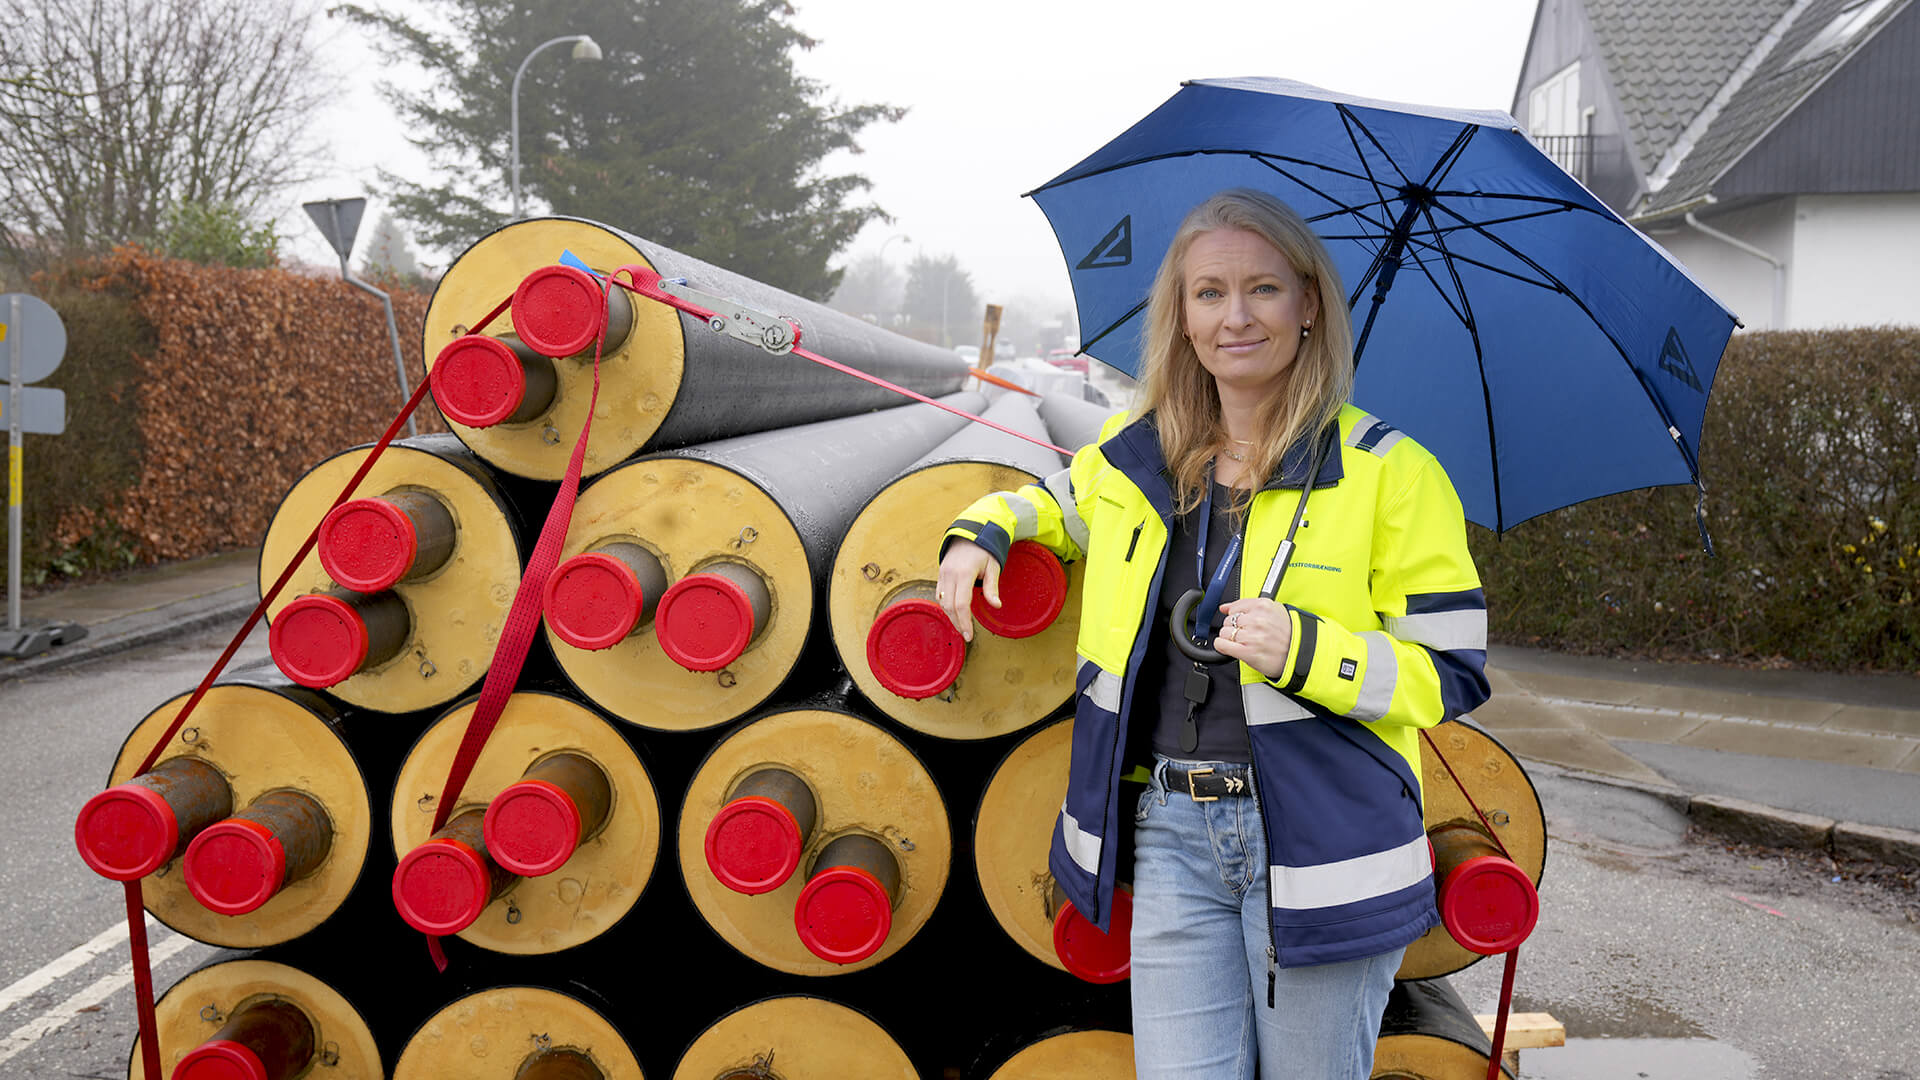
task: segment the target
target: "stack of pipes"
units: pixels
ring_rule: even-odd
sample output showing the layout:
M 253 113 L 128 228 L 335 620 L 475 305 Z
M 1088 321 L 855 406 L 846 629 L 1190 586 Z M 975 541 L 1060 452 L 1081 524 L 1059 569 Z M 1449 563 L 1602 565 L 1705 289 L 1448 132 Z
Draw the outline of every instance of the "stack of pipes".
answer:
M 189 974 L 158 1002 L 160 1056 L 169 1077 L 385 1077 L 1108 1076 L 1130 1074 L 1124 927 L 1104 935 L 1060 900 L 1045 858 L 1067 771 L 1080 572 L 1029 541 L 1013 546 L 996 610 L 975 599 L 982 632 L 963 643 L 931 599 L 942 533 L 958 509 L 984 491 L 1059 480 L 1065 448 L 1094 442 L 1106 412 L 1075 399 L 1001 395 L 979 426 L 954 413 L 983 410 L 960 359 L 599 224 L 546 218 L 510 225 L 478 241 L 447 271 L 426 317 L 433 393 L 455 432 L 394 443 L 344 503 L 335 498 L 372 450 L 352 448 L 313 467 L 286 495 L 262 542 L 262 591 L 318 536 L 268 610 L 273 669 L 225 675 L 143 773 L 140 766 L 187 703 L 183 694 L 139 722 L 75 830 L 84 859 L 106 877 L 137 882 L 154 917 L 196 940 L 260 952 Z M 1453 943 L 1462 933 L 1482 951 L 1513 936 L 1513 897 L 1538 880 L 1545 831 L 1523 772 L 1493 741 L 1468 729 L 1451 765 L 1504 780 L 1496 826 L 1520 866 L 1502 871 L 1491 835 L 1450 800 L 1427 796 L 1444 872 L 1455 869 L 1453 936 L 1409 951 L 1407 978 L 1435 978 L 1478 958 Z M 583 487 L 542 595 L 543 629 L 450 807 L 439 806 L 545 514 L 590 409 Z M 805 346 L 947 406 L 924 404 L 771 348 L 606 282 L 633 265 L 803 326 Z M 1381 1044 L 1435 1027 L 1391 1012 Z M 506 318 L 472 329 L 509 296 Z

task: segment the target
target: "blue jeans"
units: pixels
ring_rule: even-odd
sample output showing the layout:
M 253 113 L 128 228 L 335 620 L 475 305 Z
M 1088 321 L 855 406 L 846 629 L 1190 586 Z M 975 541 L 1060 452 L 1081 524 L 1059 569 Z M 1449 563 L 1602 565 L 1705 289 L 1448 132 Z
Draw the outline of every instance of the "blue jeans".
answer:
M 1365 1080 L 1370 1075 L 1381 1016 L 1405 949 L 1355 961 L 1296 968 L 1271 968 L 1266 846 L 1258 800 L 1243 796 L 1196 803 L 1185 791 L 1168 792 L 1164 780 L 1165 758 L 1156 758 L 1153 777 L 1137 806 L 1131 984 L 1137 1080 L 1251 1080 L 1258 1073 L 1265 1080 Z M 1266 1006 L 1269 970 L 1275 977 L 1274 1008 Z M 1181 767 L 1208 763 L 1179 761 Z

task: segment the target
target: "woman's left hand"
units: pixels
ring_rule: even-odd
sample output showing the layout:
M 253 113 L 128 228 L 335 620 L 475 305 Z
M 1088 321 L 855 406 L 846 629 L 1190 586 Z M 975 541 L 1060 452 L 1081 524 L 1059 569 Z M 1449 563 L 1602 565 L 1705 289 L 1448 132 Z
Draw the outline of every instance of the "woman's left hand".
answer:
M 1286 664 L 1291 642 L 1291 623 L 1286 607 L 1272 600 L 1256 598 L 1236 600 L 1220 606 L 1226 621 L 1213 642 L 1213 647 L 1220 653 L 1245 663 L 1270 679 L 1278 676 Z

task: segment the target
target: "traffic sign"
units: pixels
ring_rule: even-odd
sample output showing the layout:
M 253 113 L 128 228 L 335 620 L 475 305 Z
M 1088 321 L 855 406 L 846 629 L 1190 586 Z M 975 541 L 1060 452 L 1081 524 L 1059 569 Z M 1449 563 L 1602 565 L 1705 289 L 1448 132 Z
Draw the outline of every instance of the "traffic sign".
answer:
M 63 358 L 67 343 L 66 331 L 58 314 L 40 298 L 28 294 L 11 293 L 0 295 L 0 382 L 7 376 L 8 355 L 18 341 L 20 366 L 19 380 L 24 383 L 36 382 L 54 372 Z
M 64 391 L 56 388 L 22 387 L 20 391 L 20 427 L 25 434 L 59 435 L 64 433 L 66 420 L 66 405 Z M 7 410 L 9 395 L 0 387 L 0 428 L 12 427 L 12 419 Z
M 302 203 L 303 207 L 341 259 L 343 268 L 350 255 L 366 204 L 366 198 L 352 198 Z

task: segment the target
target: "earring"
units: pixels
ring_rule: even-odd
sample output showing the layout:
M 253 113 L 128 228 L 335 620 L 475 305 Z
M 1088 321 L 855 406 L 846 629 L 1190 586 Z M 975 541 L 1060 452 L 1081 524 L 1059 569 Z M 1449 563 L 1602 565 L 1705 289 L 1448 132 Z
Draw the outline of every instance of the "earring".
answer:
M 1311 323 L 1303 323 L 1300 333 L 1301 339 L 1306 339 L 1309 335 L 1311 327 Z

